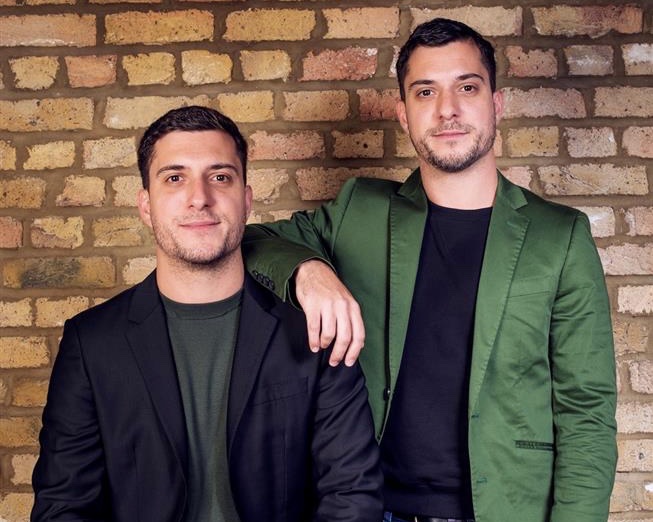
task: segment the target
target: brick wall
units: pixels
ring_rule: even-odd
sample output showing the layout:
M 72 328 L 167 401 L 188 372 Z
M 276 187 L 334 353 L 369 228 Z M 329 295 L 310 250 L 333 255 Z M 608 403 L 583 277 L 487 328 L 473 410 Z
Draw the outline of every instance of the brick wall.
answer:
M 30 475 L 37 450 L 37 438 L 50 368 L 65 319 L 142 279 L 153 268 L 152 241 L 137 217 L 133 201 L 139 185 L 135 149 L 142 128 L 169 108 L 192 103 L 214 106 L 236 119 L 251 143 L 251 178 L 256 200 L 252 221 L 276 219 L 334 196 L 344 179 L 360 175 L 404 179 L 415 165 L 414 152 L 394 118 L 396 52 L 415 24 L 437 15 L 459 18 L 480 30 L 497 44 L 501 87 L 506 91 L 507 111 L 496 146 L 502 169 L 511 179 L 553 200 L 578 207 L 588 213 L 606 271 L 613 310 L 619 378 L 619 472 L 612 500 L 612 521 L 653 521 L 653 85 L 653 4 L 648 0 L 624 3 L 613 0 L 539 2 L 457 1 L 370 0 L 365 2 L 312 1 L 0 0 L 0 520 L 26 520 L 31 502 Z

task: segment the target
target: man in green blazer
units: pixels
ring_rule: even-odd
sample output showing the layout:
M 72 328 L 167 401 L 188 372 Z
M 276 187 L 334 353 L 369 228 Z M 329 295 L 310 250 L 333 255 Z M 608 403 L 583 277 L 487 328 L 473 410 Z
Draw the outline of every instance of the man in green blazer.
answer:
M 347 181 L 336 199 L 312 212 L 297 212 L 291 220 L 248 228 L 244 247 L 248 268 L 255 278 L 286 299 L 294 299 L 306 312 L 312 349 L 337 341 L 333 365 L 346 353 L 347 365 L 358 355 L 364 334 L 358 313 L 359 305 L 367 336 L 361 356 L 384 464 L 386 521 L 567 522 L 606 522 L 615 468 L 615 371 L 608 299 L 602 270 L 586 216 L 576 210 L 548 202 L 508 181 L 497 171 L 493 151 L 496 123 L 503 113 L 503 99 L 495 84 L 494 48 L 469 26 L 446 19 L 435 19 L 417 27 L 399 54 L 397 69 L 401 98 L 397 106 L 398 120 L 410 136 L 419 157 L 419 168 L 404 183 L 360 178 Z

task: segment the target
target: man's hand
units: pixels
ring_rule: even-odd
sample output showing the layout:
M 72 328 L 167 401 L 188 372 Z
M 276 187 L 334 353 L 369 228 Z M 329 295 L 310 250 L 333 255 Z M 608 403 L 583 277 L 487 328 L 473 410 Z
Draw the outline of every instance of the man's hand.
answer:
M 359 305 L 331 268 L 320 260 L 310 260 L 300 264 L 296 271 L 295 278 L 296 297 L 306 316 L 309 345 L 312 351 L 317 352 L 320 348 L 325 349 L 335 340 L 329 362 L 334 367 L 344 359 L 345 365 L 352 366 L 357 359 L 364 344 L 365 330 Z

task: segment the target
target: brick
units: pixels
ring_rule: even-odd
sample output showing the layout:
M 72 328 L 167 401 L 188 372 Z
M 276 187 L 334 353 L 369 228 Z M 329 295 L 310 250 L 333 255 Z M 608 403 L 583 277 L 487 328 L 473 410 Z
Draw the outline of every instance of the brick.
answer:
M 42 207 L 45 196 L 46 182 L 40 178 L 28 177 L 18 177 L 20 178 L 4 180 L 0 179 L 0 208 L 18 208 L 33 209 Z
M 10 141 L 0 140 L 0 170 L 14 170 L 16 167 L 16 150 L 11 143 Z
M 564 52 L 568 71 L 571 76 L 604 76 L 613 74 L 614 70 L 613 62 L 614 60 L 614 53 L 611 46 L 603 45 L 575 45 L 564 48 Z
M 303 60 L 303 75 L 299 81 L 340 80 L 361 80 L 368 79 L 374 76 L 377 65 L 378 50 L 373 48 L 348 47 L 348 48 L 335 50 L 327 49 L 316 53 L 310 52 Z
M 600 87 L 596 88 L 594 97 L 595 109 L 595 116 L 618 117 L 653 117 L 653 87 Z
M 59 62 L 57 57 L 45 56 L 28 56 L 9 60 L 10 67 L 15 77 L 15 85 L 17 89 L 38 90 L 42 90 L 50 87 L 54 84 L 59 67 Z
M 383 130 L 370 130 L 360 132 L 350 133 L 345 133 L 338 131 L 333 131 L 332 134 L 334 141 L 333 157 L 338 158 L 382 158 L 384 154 L 383 144 L 384 134 Z
M 505 101 L 505 108 L 504 119 L 524 117 L 537 118 L 548 116 L 556 116 L 563 119 L 583 118 L 587 116 L 583 98 L 581 92 L 575 89 L 568 89 L 538 88 L 526 90 L 511 88 L 503 89 Z
M 221 83 L 229 83 L 231 80 L 231 75 L 233 63 L 228 54 L 213 53 L 203 50 L 196 50 L 194 51 L 184 51 L 181 53 L 182 65 L 182 78 L 187 85 L 199 85 Z
M 614 210 L 610 207 L 600 207 L 582 206 L 576 208 L 588 216 L 590 223 L 592 236 L 596 238 L 609 237 L 615 235 L 615 215 Z
M 304 201 L 327 200 L 334 198 L 337 194 L 344 182 L 349 178 L 362 176 L 374 178 L 389 179 L 403 182 L 407 178 L 412 169 L 404 168 L 386 168 L 372 167 L 370 168 L 316 168 L 298 169 L 296 175 L 296 179 L 300 197 Z
M 287 219 L 290 219 L 295 210 L 296 209 L 291 209 L 293 210 L 283 210 L 271 211 L 268 213 L 272 216 L 272 220 L 275 221 Z
M 0 514 L 2 512 L 3 522 L 23 522 L 29 520 L 30 513 L 34 498 L 32 493 L 8 493 L 0 498 Z
M 646 352 L 650 337 L 650 328 L 646 323 L 634 321 L 631 317 L 625 320 L 619 319 L 615 316 L 613 319 L 613 331 L 614 335 L 615 351 L 618 356 L 628 354 L 641 353 Z
M 67 56 L 65 59 L 69 85 L 74 88 L 92 88 L 113 85 L 116 81 L 117 55 L 91 55 L 89 56 Z
M 120 45 L 145 44 L 150 45 L 166 45 L 177 42 L 188 42 L 211 41 L 213 37 L 214 15 L 209 11 L 192 9 L 184 10 L 161 12 L 150 11 L 146 12 L 129 11 L 106 15 L 104 19 L 106 28 L 105 43 Z
M 622 145 L 627 154 L 630 156 L 645 158 L 653 158 L 653 127 L 637 127 L 633 126 L 625 129 L 623 134 Z
M 9 216 L 0 216 L 0 248 L 9 249 L 20 248 L 23 244 L 22 238 L 23 232 L 23 226 L 21 221 Z
M 392 121 L 396 120 L 396 104 L 399 99 L 399 89 L 393 89 L 378 90 L 372 89 L 361 89 L 356 91 L 359 98 L 359 105 L 360 119 L 363 121 L 372 121 L 387 120 Z
M 545 195 L 597 195 L 604 194 L 645 195 L 649 192 L 646 170 L 644 166 L 621 167 L 610 164 L 572 164 L 565 166 L 551 166 L 538 168 L 538 172 L 543 184 Z
M 38 444 L 38 435 L 41 425 L 38 417 L 9 417 L 7 418 L 0 418 L 0 446 L 9 447 L 34 446 Z
M 89 4 L 103 4 L 101 5 L 112 4 L 124 3 L 135 4 L 146 4 L 144 3 L 153 4 L 161 4 L 163 0 L 89 0 Z M 187 1 L 183 0 L 181 1 Z
M 8 395 L 8 388 L 7 381 L 4 379 L 0 378 L 0 404 L 4 405 L 6 398 Z
M 317 24 L 315 14 L 312 10 L 290 9 L 248 9 L 244 11 L 233 11 L 226 16 L 226 31 L 222 38 L 227 41 L 297 41 L 310 39 L 311 33 Z
M 50 357 L 46 337 L 16 337 L 8 336 L 6 337 L 0 337 L 0 368 L 4 369 L 17 368 L 35 368 L 47 366 L 50 361 Z M 0 443 L 0 446 L 4 445 Z
M 135 55 L 127 55 L 122 58 L 122 66 L 127 75 L 128 85 L 132 86 L 137 85 L 149 85 L 158 84 L 167 85 L 173 82 L 176 76 L 175 67 L 175 58 L 173 54 L 162 52 L 154 52 L 152 53 L 142 53 Z
M 105 247 L 138 246 L 143 244 L 144 225 L 138 217 L 126 216 L 103 218 L 94 220 L 92 226 L 93 238 L 93 245 L 96 247 Z
M 48 379 L 19 378 L 14 380 L 12 399 L 12 405 L 19 407 L 43 407 L 46 402 L 48 387 Z
M 252 188 L 255 201 L 269 204 L 278 199 L 282 188 L 289 180 L 289 174 L 287 170 L 283 169 L 272 169 L 259 169 L 251 170 L 248 174 L 248 182 Z
M 399 9 L 395 7 L 369 7 L 367 8 L 326 9 L 322 11 L 327 23 L 327 32 L 323 38 L 327 39 L 394 38 L 399 35 L 399 28 L 400 22 Z
M 175 97 L 145 96 L 134 98 L 107 98 L 105 113 L 102 124 L 111 129 L 134 129 L 145 128 L 169 110 L 190 105 L 209 105 L 209 98 L 205 94 L 191 98 L 182 96 Z
M 43 99 L 36 99 L 12 101 L 0 100 L 0 130 L 5 130 L 11 132 L 30 132 L 89 129 L 93 127 L 93 101 L 88 98 L 45 98 Z
M 290 133 L 271 133 L 264 131 L 257 131 L 250 135 L 248 139 L 250 145 L 249 152 L 249 159 L 252 161 L 263 160 L 300 160 L 325 157 L 325 147 L 323 138 L 318 132 L 312 131 L 304 130 Z
M 653 75 L 653 44 L 647 43 L 635 43 L 633 44 L 626 44 L 621 46 L 625 69 L 627 75 Z
M 625 220 L 628 226 L 627 236 L 638 236 L 653 235 L 653 207 L 632 207 L 625 212 Z
M 540 77 L 555 78 L 557 75 L 558 65 L 554 49 L 537 49 L 527 50 L 520 46 L 506 46 L 505 53 L 509 65 L 508 72 L 508 77 Z
M 27 148 L 28 157 L 22 167 L 27 170 L 49 170 L 61 168 L 69 168 L 74 164 L 75 158 L 75 143 L 72 141 L 55 141 L 41 144 L 33 144 Z
M 0 47 L 16 47 L 20 46 L 39 47 L 59 47 L 63 46 L 80 47 L 92 46 L 96 44 L 96 17 L 92 15 L 58 14 L 42 15 L 6 16 L 0 17 Z
M 626 482 L 621 480 L 617 480 L 613 489 L 610 502 L 610 511 L 617 511 L 624 512 L 648 510 L 652 505 L 652 498 L 653 494 L 649 491 L 649 483 Z M 633 522 L 633 518 L 628 521 Z
M 633 315 L 649 315 L 653 313 L 653 285 L 641 285 L 637 286 L 622 286 L 618 288 L 618 312 Z
M 533 174 L 532 170 L 528 167 L 524 166 L 516 166 L 514 167 L 505 168 L 501 170 L 502 174 L 508 178 L 512 182 L 524 188 L 529 189 L 533 178 Z
M 622 402 L 617 405 L 616 417 L 618 428 L 618 432 L 626 434 L 635 433 L 651 433 L 653 430 L 653 404 L 649 404 L 640 402 Z
M 117 207 L 135 207 L 136 205 L 138 191 L 142 188 L 142 181 L 140 176 L 117 176 L 112 183 L 112 188 L 115 193 L 113 204 Z
M 631 386 L 632 390 L 638 393 L 647 394 L 653 393 L 653 361 L 647 360 L 643 360 L 639 361 L 629 361 L 628 364 Z
M 401 130 L 397 130 L 395 133 L 395 156 L 399 158 L 416 158 L 416 152 L 408 134 Z
M 156 260 L 155 256 L 150 256 L 146 257 L 142 257 L 129 259 L 122 270 L 122 277 L 124 284 L 131 285 L 137 284 L 147 277 L 156 267 Z
M 520 127 L 522 128 L 509 129 L 506 142 L 509 156 L 514 157 L 542 156 L 547 157 L 558 155 L 558 144 L 559 136 L 557 127 Z
M 653 471 L 653 440 L 639 439 L 634 440 L 622 440 L 618 441 L 618 449 L 619 457 L 617 467 L 617 471 L 624 472 L 632 471 L 637 472 L 649 472 Z M 650 361 L 641 361 L 646 362 L 650 364 Z
M 84 229 L 84 221 L 81 216 L 67 218 L 61 217 L 51 217 L 35 218 L 32 222 L 30 229 L 30 237 L 32 245 L 37 248 L 63 248 L 72 249 L 80 247 L 84 241 L 83 233 Z
M 534 27 L 538 34 L 543 35 L 564 36 L 568 37 L 586 35 L 596 39 L 612 31 L 623 34 L 633 34 L 641 31 L 643 23 L 643 14 L 642 9 L 631 5 L 619 6 L 612 5 L 604 6 L 572 6 L 558 5 L 550 8 L 539 8 L 533 7 L 531 11 L 534 19 Z
M 135 166 L 137 162 L 136 145 L 135 138 L 131 137 L 127 138 L 103 138 L 96 140 L 85 140 L 83 143 L 83 165 L 84 169 L 94 169 L 120 167 L 130 167 Z
M 449 18 L 460 21 L 470 26 L 486 36 L 518 36 L 522 34 L 523 16 L 523 11 L 521 7 L 508 8 L 500 7 L 478 7 L 466 6 L 468 7 L 433 9 L 421 9 L 411 8 L 410 11 L 412 16 L 411 31 L 419 24 L 437 17 Z
M 68 257 L 24 258 L 6 260 L 3 267 L 3 275 L 4 285 L 9 288 L 112 288 L 115 284 L 115 269 L 112 259 L 108 257 L 95 256 L 91 257 Z
M 105 182 L 102 178 L 87 176 L 74 176 L 66 176 L 63 192 L 58 195 L 56 199 L 56 205 L 60 207 L 79 206 L 102 206 L 105 200 Z
M 327 91 L 313 91 L 291 92 L 283 93 L 285 103 L 285 107 L 283 113 L 283 119 L 289 121 L 338 121 L 343 120 L 349 115 L 349 97 L 347 92 L 343 90 L 329 90 Z
M 0 328 L 19 327 L 32 326 L 33 316 L 31 306 L 31 301 L 29 298 L 25 298 L 18 301 L 0 301 Z
M 240 92 L 231 94 L 222 94 L 217 96 L 217 101 L 220 111 L 234 120 L 239 123 L 255 123 L 272 120 L 274 119 L 274 96 L 272 91 L 255 91 L 251 92 Z
M 81 296 L 70 296 L 62 299 L 42 298 L 37 298 L 35 302 L 36 314 L 36 319 L 35 323 L 37 327 L 44 328 L 63 327 L 65 320 L 70 318 L 89 308 L 89 298 Z
M 11 461 L 11 466 L 13 470 L 13 474 L 11 478 L 11 483 L 15 485 L 27 485 L 31 484 L 31 480 L 32 474 L 38 455 L 34 454 L 19 454 L 17 455 L 13 455 Z
M 273 80 L 279 79 L 286 81 L 290 76 L 292 68 L 290 57 L 287 52 L 280 50 L 265 50 L 261 51 L 240 51 L 240 57 L 241 67 L 244 79 L 248 81 Z
M 578 128 L 568 127 L 564 131 L 564 136 L 567 143 L 567 149 L 571 157 L 575 158 L 594 157 L 608 157 L 617 155 L 617 146 L 612 127 L 606 127 Z

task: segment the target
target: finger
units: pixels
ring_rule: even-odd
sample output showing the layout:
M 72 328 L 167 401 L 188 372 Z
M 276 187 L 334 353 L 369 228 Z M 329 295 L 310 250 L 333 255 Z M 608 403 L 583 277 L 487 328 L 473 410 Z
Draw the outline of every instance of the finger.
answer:
M 320 316 L 318 311 L 310 310 L 305 310 L 308 338 L 309 347 L 312 352 L 318 352 L 320 348 Z
M 336 333 L 336 320 L 335 316 L 331 311 L 327 309 L 322 311 L 321 316 L 320 347 L 323 349 L 328 348 L 335 337 Z
M 336 331 L 336 338 L 329 360 L 329 364 L 332 366 L 337 366 L 343 359 L 350 345 L 352 337 L 352 330 L 350 320 L 350 315 L 348 311 L 349 307 L 341 307 L 341 310 L 337 316 Z
M 352 327 L 351 342 L 347 350 L 345 361 L 345 366 L 353 366 L 360 355 L 360 353 L 364 346 L 365 338 L 365 329 L 359 305 L 355 304 L 352 308 L 350 314 L 351 325 Z

